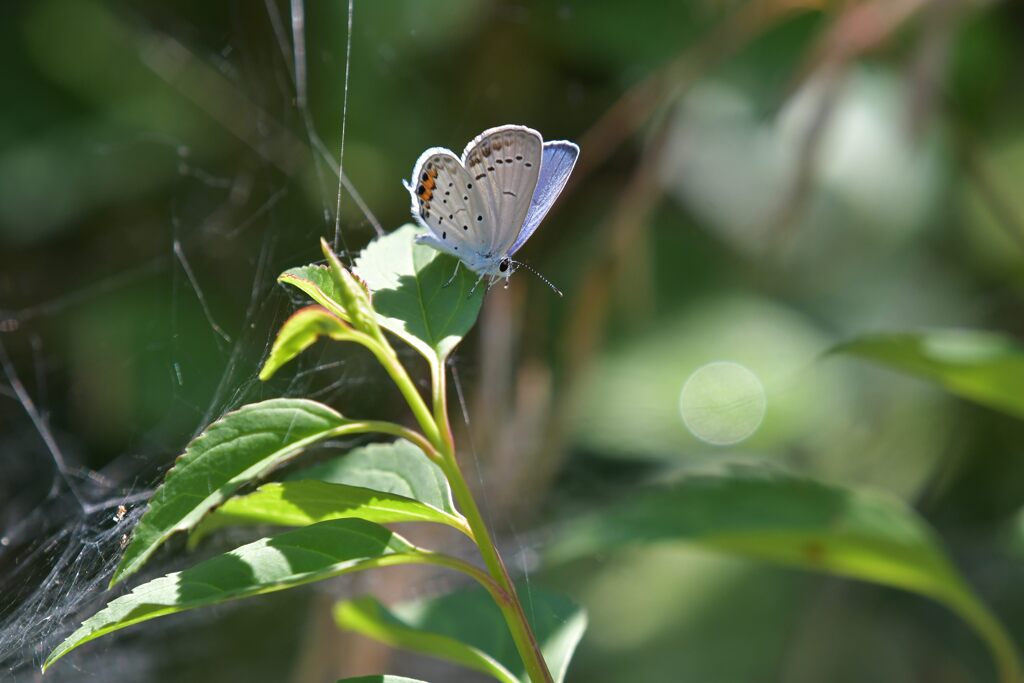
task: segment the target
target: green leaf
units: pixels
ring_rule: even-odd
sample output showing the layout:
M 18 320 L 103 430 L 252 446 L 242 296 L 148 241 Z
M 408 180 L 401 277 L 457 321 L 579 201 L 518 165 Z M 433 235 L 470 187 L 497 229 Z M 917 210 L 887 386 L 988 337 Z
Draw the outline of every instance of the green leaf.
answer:
M 317 402 L 300 399 L 274 399 L 245 406 L 220 418 L 189 444 L 152 497 L 111 580 L 111 586 L 138 570 L 151 554 L 174 532 L 193 528 L 208 511 L 228 498 L 244 483 L 262 476 L 316 441 L 341 434 L 366 431 L 365 423 L 349 421 L 332 409 Z
M 180 572 L 172 573 L 137 587 L 130 593 L 114 600 L 89 619 L 51 653 L 44 664 L 44 670 L 76 647 L 109 633 L 143 621 L 200 607 L 285 589 L 358 570 L 420 561 L 420 554 L 416 548 L 384 527 L 357 518 L 323 522 L 254 542 Z
M 230 526 L 257 524 L 273 524 L 299 526 L 331 518 L 360 517 L 379 523 L 411 521 L 430 521 L 448 524 L 465 533 L 466 523 L 456 510 L 448 482 L 441 470 L 415 445 L 403 439 L 388 443 L 375 443 L 354 449 L 346 454 L 293 474 L 285 484 L 266 484 L 253 494 L 230 499 L 203 519 L 189 536 L 189 546 L 193 547 L 214 530 Z
M 303 526 L 331 519 L 358 518 L 381 524 L 404 522 L 430 522 L 446 524 L 468 534 L 468 527 L 463 519 L 410 498 L 365 488 L 312 480 L 265 484 L 252 494 L 229 499 L 223 505 L 203 519 L 189 538 L 190 546 L 214 530 L 228 526 L 268 524 L 284 526 Z
M 314 305 L 300 309 L 287 319 L 279 331 L 268 356 L 259 374 L 260 380 L 267 381 L 281 367 L 314 343 L 319 337 L 324 336 L 337 340 L 347 340 L 353 337 L 351 329 L 339 318 L 321 306 Z
M 335 621 L 341 628 L 359 633 L 393 647 L 422 653 L 446 660 L 489 675 L 504 683 L 518 683 L 518 679 L 503 666 L 483 651 L 465 644 L 453 638 L 408 627 L 375 600 L 367 597 L 351 601 L 338 603 L 335 608 Z
M 847 354 L 877 362 L 903 372 L 936 382 L 953 394 L 1019 418 L 1024 418 L 1024 348 L 1008 337 L 990 332 L 966 330 L 938 330 L 925 332 L 870 335 L 840 345 L 832 351 Z
M 366 287 L 356 279 L 354 275 L 341 264 L 337 255 L 325 239 L 321 237 L 321 248 L 327 262 L 327 266 L 333 282 L 340 303 L 354 327 L 376 339 L 380 336 L 379 326 L 376 320 L 376 314 L 372 307 L 370 294 Z
M 821 572 L 869 581 L 918 593 L 945 604 L 971 625 L 992 649 L 1005 681 L 1016 681 L 1020 669 L 1015 648 L 1000 623 L 979 600 L 951 564 L 931 528 L 900 500 L 882 493 L 841 488 L 786 473 L 745 466 L 733 466 L 714 471 L 693 473 L 669 485 L 631 496 L 627 500 L 566 524 L 546 552 L 550 562 L 566 562 L 638 543 L 662 541 L 683 541 L 711 549 Z
M 328 482 L 361 487 L 411 498 L 451 515 L 457 515 L 448 481 L 438 465 L 431 461 L 417 446 L 406 440 L 401 439 L 390 443 L 376 443 L 356 448 L 343 455 L 293 474 L 289 479 L 316 479 Z
M 406 603 L 387 609 L 371 598 L 339 603 L 335 609 L 335 620 L 341 628 L 355 631 L 390 645 L 444 659 L 490 675 L 506 683 L 529 681 L 501 612 L 487 593 L 480 589 L 460 591 L 432 599 Z M 561 683 L 565 678 L 569 662 L 586 626 L 586 617 L 582 610 L 565 597 L 533 587 L 521 587 L 527 615 L 555 682 Z
M 341 296 L 327 266 L 310 264 L 305 266 L 288 269 L 277 278 L 279 282 L 289 284 L 299 289 L 308 295 L 312 299 L 336 315 L 347 321 L 347 315 L 341 303 Z
M 463 266 L 448 287 L 444 286 L 455 273 L 458 260 L 427 246 L 414 243 L 420 229 L 408 224 L 371 242 L 356 260 L 354 271 L 370 288 L 379 324 L 400 337 L 427 357 L 435 356 L 443 361 L 475 323 L 487 288 L 483 284 L 470 294 L 479 277 Z

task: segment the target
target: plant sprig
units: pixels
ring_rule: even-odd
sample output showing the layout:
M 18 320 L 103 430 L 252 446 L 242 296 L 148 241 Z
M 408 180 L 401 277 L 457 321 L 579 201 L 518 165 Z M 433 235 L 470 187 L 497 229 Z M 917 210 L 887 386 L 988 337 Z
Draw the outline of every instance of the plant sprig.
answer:
M 463 272 L 451 288 L 443 286 L 454 268 L 451 259 L 413 242 L 414 228 L 408 225 L 371 244 L 356 263 L 356 275 L 344 267 L 325 241 L 320 240 L 327 266 L 313 265 L 287 271 L 279 281 L 298 287 L 316 302 L 297 311 L 283 323 L 259 374 L 265 381 L 320 339 L 360 344 L 376 358 L 404 398 L 415 421 L 415 430 L 394 422 L 349 419 L 326 405 L 306 399 L 275 399 L 245 406 L 213 423 L 191 443 L 152 498 L 110 583 L 114 586 L 136 572 L 175 531 L 191 532 L 193 543 L 220 526 L 242 522 L 299 527 L 246 545 L 186 570 L 151 581 L 118 598 L 88 620 L 49 655 L 43 669 L 85 642 L 141 621 L 202 606 L 288 588 L 354 571 L 399 564 L 426 564 L 458 571 L 475 580 L 496 605 L 520 661 L 518 668 L 531 683 L 554 683 L 551 670 L 473 495 L 460 470 L 448 414 L 445 368 L 447 357 L 476 321 L 484 293 L 472 290 L 472 278 Z M 250 495 L 238 496 L 240 489 L 319 442 L 334 437 L 363 433 L 384 434 L 404 439 L 389 446 L 395 480 L 408 486 L 359 478 L 358 467 L 343 480 L 270 482 Z M 412 521 L 446 524 L 463 532 L 479 548 L 483 568 L 439 552 L 415 546 L 380 524 Z M 385 332 L 393 334 L 419 352 L 430 367 L 431 389 L 428 403 L 417 387 Z M 480 652 L 469 659 L 486 663 L 499 680 L 508 680 L 509 665 Z M 583 630 L 577 626 L 557 661 L 558 681 Z M 442 489 L 437 497 L 423 493 L 440 481 Z M 388 465 L 373 461 L 376 472 Z
M 263 524 L 291 528 L 175 573 L 145 583 L 93 615 L 50 654 L 44 668 L 84 643 L 141 621 L 198 607 L 289 588 L 351 572 L 404 564 L 427 565 L 463 573 L 480 587 L 418 604 L 384 607 L 365 597 L 342 602 L 335 609 L 336 624 L 394 646 L 426 653 L 487 674 L 502 682 L 561 682 L 587 622 L 584 613 L 566 599 L 532 589 L 529 620 L 459 465 L 449 417 L 445 370 L 447 358 L 476 321 L 484 292 L 473 292 L 473 276 L 463 270 L 446 288 L 455 260 L 414 243 L 415 228 L 409 225 L 371 243 L 348 272 L 324 242 L 325 263 L 287 270 L 278 281 L 300 289 L 314 301 L 284 322 L 259 375 L 266 380 L 320 339 L 363 345 L 379 361 L 409 406 L 415 428 L 399 422 L 353 419 L 324 404 L 301 398 L 279 398 L 248 405 L 221 417 L 188 445 L 141 517 L 111 583 L 119 583 L 140 569 L 174 532 L 187 531 L 191 545 L 222 526 Z M 639 543 L 682 542 L 711 550 L 907 590 L 948 606 L 986 642 L 1002 683 L 1018 683 L 1021 667 L 1014 639 L 954 567 L 934 530 L 903 501 L 870 490 L 824 483 L 759 465 L 688 472 L 675 481 L 649 487 L 563 525 L 544 552 L 544 563 L 557 565 Z M 985 335 L 879 337 L 839 348 L 938 381 L 954 393 L 1017 415 L 1020 401 L 1008 390 L 1020 362 L 1020 349 Z M 355 434 L 384 434 L 398 440 L 360 447 L 333 461 L 245 494 L 243 488 L 327 438 Z M 413 544 L 381 525 L 396 522 L 417 522 L 453 526 L 479 549 L 482 566 Z M 395 336 L 423 356 L 431 374 L 430 393 L 424 398 L 391 343 Z

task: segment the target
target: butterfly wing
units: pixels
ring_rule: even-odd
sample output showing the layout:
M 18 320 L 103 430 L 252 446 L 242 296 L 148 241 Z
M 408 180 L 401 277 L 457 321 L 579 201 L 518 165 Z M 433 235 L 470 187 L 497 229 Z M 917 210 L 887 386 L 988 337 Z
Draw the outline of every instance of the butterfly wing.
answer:
M 474 256 L 487 249 L 491 236 L 488 224 L 489 209 L 479 186 L 475 183 L 462 163 L 450 150 L 443 148 L 430 148 L 421 155 L 414 167 L 412 182 L 405 184 L 411 195 L 411 207 L 414 218 L 431 232 L 427 235 L 422 235 L 417 239 L 439 250 L 467 260 L 467 265 L 474 266 Z
M 485 253 L 490 255 L 496 262 L 506 255 L 526 219 L 541 167 L 543 140 L 537 131 L 523 126 L 507 125 L 487 130 L 468 144 L 463 154 L 462 160 L 475 187 L 479 189 L 483 199 L 489 210 L 485 222 L 490 232 Z
M 540 171 L 529 209 L 518 235 L 508 252 L 509 256 L 518 251 L 536 230 L 564 188 L 573 169 L 579 154 L 579 147 L 570 141 L 552 141 L 544 143 Z

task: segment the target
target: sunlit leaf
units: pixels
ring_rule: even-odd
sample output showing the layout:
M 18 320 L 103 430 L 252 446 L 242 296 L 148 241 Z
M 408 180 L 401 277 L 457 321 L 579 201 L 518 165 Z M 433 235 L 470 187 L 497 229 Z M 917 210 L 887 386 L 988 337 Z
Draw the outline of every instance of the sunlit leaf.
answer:
M 336 622 L 343 628 L 355 631 L 393 646 L 433 656 L 489 674 L 504 682 L 529 681 L 505 621 L 490 595 L 482 590 L 465 590 L 432 599 L 409 602 L 387 609 L 371 598 L 339 603 L 335 609 Z M 586 618 L 581 609 L 566 598 L 534 587 L 522 587 L 524 608 L 554 680 L 559 683 L 564 680 L 573 653 L 586 627 Z
M 1008 337 L 991 332 L 964 330 L 939 330 L 923 332 L 874 335 L 862 337 L 838 346 L 834 351 L 867 359 L 906 373 L 936 382 L 953 394 L 1017 417 L 1024 418 L 1024 348 Z
M 137 587 L 130 593 L 114 600 L 89 619 L 50 654 L 43 667 L 48 667 L 71 650 L 103 635 L 149 619 L 227 601 L 285 589 L 354 571 L 379 566 L 418 562 L 420 554 L 413 546 L 384 527 L 360 519 L 343 519 L 319 523 L 254 542 L 180 572 L 172 573 Z
M 406 225 L 370 243 L 356 260 L 354 273 L 367 283 L 373 295 L 373 304 L 381 326 L 398 335 L 426 355 L 433 354 L 443 360 L 475 323 L 486 289 L 485 283 L 472 291 L 478 276 L 462 266 L 453 280 L 458 260 L 427 246 L 416 244 L 415 239 L 419 229 L 412 225 Z
M 220 418 L 189 444 L 149 502 L 148 508 L 135 528 L 131 540 L 111 580 L 111 586 L 137 571 L 158 546 L 174 532 L 193 528 L 208 511 L 228 498 L 244 483 L 258 478 L 319 440 L 347 433 L 366 431 L 364 424 L 348 420 L 332 409 L 317 402 L 300 399 L 273 399 L 245 406 Z
M 378 675 L 372 675 L 353 678 L 339 679 L 338 683 L 427 683 L 418 679 L 412 679 L 404 677 L 380 674 Z
M 361 487 L 394 494 L 414 499 L 448 514 L 457 514 L 448 481 L 438 465 L 428 459 L 422 450 L 408 441 L 400 439 L 390 443 L 376 443 L 356 448 L 342 455 L 294 474 L 289 479 L 316 479 L 328 482 Z
M 223 505 L 203 519 L 189 539 L 192 544 L 216 529 L 231 526 L 267 524 L 285 526 L 303 526 L 331 519 L 359 518 L 381 524 L 404 522 L 429 522 L 445 524 L 466 532 L 466 523 L 456 516 L 407 497 L 365 488 L 312 480 L 265 484 L 254 493 L 229 499 Z
M 867 581 L 915 592 L 943 603 L 969 623 L 990 646 L 1006 680 L 1015 680 L 1019 667 L 1015 650 L 1003 627 L 975 595 L 950 562 L 932 530 L 902 500 L 877 492 L 841 488 L 798 476 L 760 468 L 735 466 L 708 472 L 692 473 L 673 483 L 629 496 L 626 500 L 567 523 L 546 550 L 549 562 L 564 562 L 640 543 L 680 540 L 714 550 Z
M 339 318 L 321 306 L 308 306 L 297 311 L 287 319 L 280 329 L 259 375 L 261 380 L 267 380 L 281 367 L 314 343 L 319 337 L 324 336 L 337 340 L 346 340 L 352 337 L 351 329 Z

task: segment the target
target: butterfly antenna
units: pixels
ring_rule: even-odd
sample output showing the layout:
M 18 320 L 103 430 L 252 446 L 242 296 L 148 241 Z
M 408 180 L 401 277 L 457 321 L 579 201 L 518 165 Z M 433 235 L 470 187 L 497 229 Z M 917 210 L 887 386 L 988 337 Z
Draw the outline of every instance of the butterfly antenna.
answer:
M 528 264 L 520 261 L 513 261 L 514 266 L 518 267 L 522 267 L 536 276 L 551 288 L 558 296 L 563 297 L 564 295 L 554 284 L 538 271 Z

